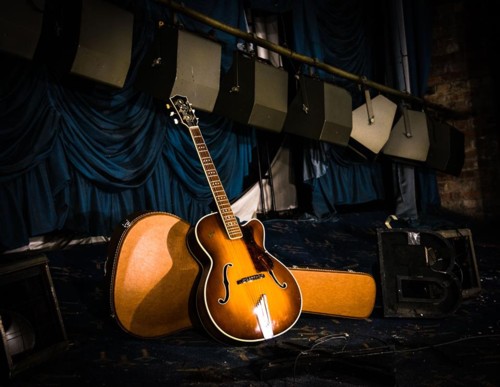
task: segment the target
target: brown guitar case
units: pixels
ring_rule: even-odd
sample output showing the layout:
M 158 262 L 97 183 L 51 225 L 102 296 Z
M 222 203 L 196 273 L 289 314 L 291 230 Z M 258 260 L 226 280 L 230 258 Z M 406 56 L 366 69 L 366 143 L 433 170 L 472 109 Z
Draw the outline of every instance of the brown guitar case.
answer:
M 146 212 L 132 215 L 116 228 L 110 240 L 106 272 L 109 286 L 111 315 L 125 332 L 143 338 L 158 338 L 194 325 L 193 313 L 190 309 L 194 295 L 195 287 L 200 268 L 187 249 L 185 238 L 190 225 L 174 215 L 162 212 Z
M 201 269 L 196 261 L 190 254 L 186 245 L 186 235 L 191 225 L 174 215 L 161 212 L 147 212 L 132 216 L 117 227 L 110 241 L 107 268 L 109 278 L 111 315 L 125 332 L 141 338 L 159 338 L 199 324 L 194 307 L 194 298 Z M 375 300 L 375 282 L 372 276 L 365 273 L 293 267 L 289 269 L 297 280 L 302 294 L 302 312 L 321 315 L 351 318 L 366 318 L 372 313 Z
M 376 292 L 376 286 L 374 278 L 370 274 L 358 272 L 292 267 L 290 270 L 298 282 L 301 289 L 303 302 L 302 311 L 304 313 L 353 318 L 366 318 L 370 316 L 374 308 Z

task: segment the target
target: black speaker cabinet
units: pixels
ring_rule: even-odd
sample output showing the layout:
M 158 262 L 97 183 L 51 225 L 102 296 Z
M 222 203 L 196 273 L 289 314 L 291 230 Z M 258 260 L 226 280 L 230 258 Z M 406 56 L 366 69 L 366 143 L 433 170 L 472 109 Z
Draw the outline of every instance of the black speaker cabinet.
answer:
M 28 257 L 15 255 L 16 259 L 3 259 L 8 256 L 1 256 L 0 267 L 0 368 L 2 379 L 10 379 L 27 369 L 47 361 L 53 356 L 67 348 L 67 339 L 63 322 L 59 308 L 49 269 L 47 257 L 43 255 Z
M 403 113 L 392 129 L 388 140 L 382 150 L 382 154 L 403 162 L 406 161 L 413 164 L 422 164 L 426 161 L 429 150 L 429 136 L 427 124 L 427 118 L 424 112 L 407 109 L 404 109 Z
M 33 59 L 41 35 L 43 20 L 43 9 L 37 9 L 36 2 L 22 1 L 0 1 L 0 50 L 29 60 Z
M 407 229 L 386 229 L 377 231 L 378 237 L 381 288 L 383 302 L 384 316 L 392 317 L 436 318 L 446 316 L 456 311 L 462 300 L 462 293 L 461 282 L 456 272 L 456 253 L 452 244 L 449 240 L 438 232 Z
M 347 146 L 352 129 L 352 98 L 349 92 L 342 88 L 322 81 L 318 79 L 302 76 L 301 75 L 295 96 L 289 106 L 284 125 L 283 131 L 289 133 L 309 138 L 328 142 L 343 146 Z
M 358 107 L 352 112 L 353 126 L 349 143 L 349 147 L 355 152 L 364 158 L 369 159 L 374 159 L 380 152 L 388 140 L 390 135 L 396 113 L 397 105 L 383 95 L 379 94 L 371 100 L 371 110 L 373 114 L 373 119 L 370 119 L 369 110 L 366 103 Z
M 434 119 L 428 119 L 430 146 L 426 161 L 427 166 L 448 174 L 459 176 L 463 167 L 465 158 L 464 142 L 465 142 L 464 134 L 457 129 L 446 123 L 438 121 Z
M 160 21 L 154 41 L 140 64 L 135 82 L 135 87 L 150 94 L 156 98 L 167 102 L 172 95 L 181 95 L 187 97 L 194 108 L 208 112 L 212 112 L 218 95 L 219 89 L 221 62 L 221 47 L 220 43 L 187 31 L 163 25 Z
M 250 57 L 239 51 L 235 51 L 232 65 L 226 74 L 221 77 L 220 89 L 213 112 L 227 117 L 237 122 L 254 126 L 258 128 L 278 132 L 282 131 L 288 107 L 288 73 L 284 70 Z

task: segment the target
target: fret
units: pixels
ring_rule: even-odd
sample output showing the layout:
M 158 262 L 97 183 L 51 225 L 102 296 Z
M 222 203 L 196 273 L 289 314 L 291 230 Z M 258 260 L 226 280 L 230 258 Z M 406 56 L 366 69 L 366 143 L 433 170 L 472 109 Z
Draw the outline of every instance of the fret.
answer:
M 228 231 L 228 235 L 229 235 L 231 239 L 241 238 L 243 236 L 241 231 L 242 230 L 238 228 L 237 230 L 233 231 Z
M 233 212 L 225 191 L 214 164 L 198 124 L 198 119 L 195 117 L 190 105 L 185 99 L 179 98 L 175 101 L 171 98 L 173 105 L 177 112 L 180 119 L 188 128 L 203 169 L 219 211 L 219 214 L 223 222 L 227 233 L 230 239 L 235 239 L 243 237 L 239 224 Z
M 190 130 L 194 137 L 202 137 L 201 132 L 201 131 L 198 126 L 194 127 L 194 126 L 190 128 Z

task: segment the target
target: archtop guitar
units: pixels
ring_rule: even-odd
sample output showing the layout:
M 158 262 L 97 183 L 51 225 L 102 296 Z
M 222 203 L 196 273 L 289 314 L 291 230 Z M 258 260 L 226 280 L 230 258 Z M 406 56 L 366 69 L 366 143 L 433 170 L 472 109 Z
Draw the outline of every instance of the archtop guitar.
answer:
M 198 119 L 186 97 L 176 95 L 171 98 L 167 108 L 172 109 L 171 115 L 187 127 L 193 141 L 218 210 L 202 217 L 189 231 L 186 238 L 188 249 L 201 266 L 201 274 L 196 293 L 196 310 L 204 329 L 214 338 L 222 342 L 239 343 L 259 342 L 277 337 L 292 328 L 300 316 L 302 308 L 302 295 L 298 284 L 294 276 L 288 268 L 266 250 L 264 225 L 257 219 L 253 219 L 241 225 L 233 212 L 229 201 L 198 125 Z

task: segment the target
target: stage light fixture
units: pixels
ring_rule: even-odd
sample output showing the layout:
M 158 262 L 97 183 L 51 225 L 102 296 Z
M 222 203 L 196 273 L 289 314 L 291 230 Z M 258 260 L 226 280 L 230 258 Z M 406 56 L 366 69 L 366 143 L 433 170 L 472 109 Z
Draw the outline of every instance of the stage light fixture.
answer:
M 340 87 L 323 81 L 319 79 L 301 75 L 298 79 L 298 85 L 295 96 L 289 106 L 285 122 L 282 131 L 316 140 L 319 140 L 343 146 L 347 146 L 352 129 L 352 97 L 348 91 Z
M 229 70 L 221 77 L 220 90 L 215 104 L 214 111 L 235 121 L 253 126 L 257 128 L 277 132 L 282 131 L 288 108 L 288 74 L 285 70 L 278 68 L 240 51 L 235 51 L 232 64 Z
M 21 1 L 2 1 L 0 4 L 0 50 L 10 54 L 30 60 L 34 57 L 41 34 L 43 19 L 43 10 L 37 9 L 33 2 Z
M 216 41 L 189 31 L 167 26 L 160 22 L 154 41 L 140 64 L 135 82 L 135 88 L 149 93 L 156 98 L 167 102 L 172 95 L 185 95 L 194 108 L 207 112 L 212 112 L 219 90 L 221 59 L 221 44 Z
M 401 115 L 399 119 L 392 129 L 388 140 L 382 150 L 383 154 L 399 161 L 420 164 L 425 162 L 428 154 L 430 145 L 426 114 L 422 111 L 411 110 L 407 106 L 403 105 L 401 109 Z
M 465 137 L 463 133 L 456 128 L 432 116 L 428 121 L 430 144 L 429 152 L 425 161 L 425 165 L 429 167 L 452 175 L 459 176 L 463 168 L 465 157 Z
M 130 12 L 108 2 L 97 0 L 82 0 L 79 35 L 75 56 L 69 73 L 112 86 L 120 88 L 124 86 L 128 73 L 131 61 L 134 15 Z
M 371 99 L 368 93 L 365 93 L 367 101 L 352 112 L 352 130 L 349 141 L 349 147 L 364 158 L 369 159 L 375 158 L 379 153 L 389 138 L 391 131 L 397 107 L 396 104 L 384 96 L 380 94 Z
M 0 17 L 0 49 L 44 65 L 59 79 L 70 75 L 76 75 L 115 87 L 123 87 L 128 73 L 131 60 L 133 27 L 134 17 L 132 13 L 108 2 L 97 0 L 78 0 L 74 1 L 54 0 L 48 0 L 40 2 L 27 1 L 15 2 L 2 2 Z

